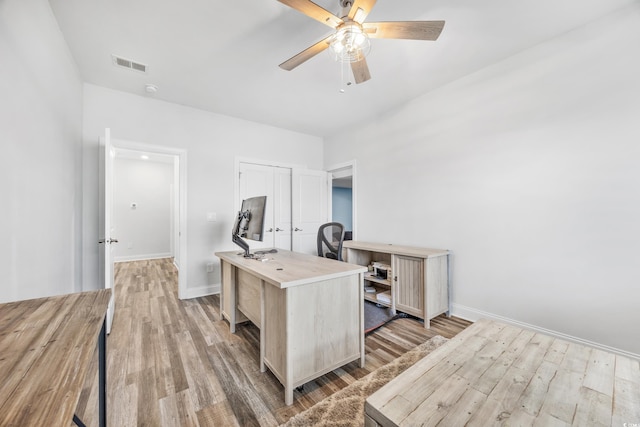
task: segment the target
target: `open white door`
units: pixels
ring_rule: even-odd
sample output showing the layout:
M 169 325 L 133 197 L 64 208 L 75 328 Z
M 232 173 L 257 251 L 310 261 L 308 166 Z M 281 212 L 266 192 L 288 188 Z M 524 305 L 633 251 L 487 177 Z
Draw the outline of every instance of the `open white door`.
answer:
M 106 128 L 104 138 L 101 138 L 101 149 L 103 157 L 100 165 L 103 172 L 101 177 L 102 179 L 101 193 L 103 206 L 103 227 L 101 231 L 103 234 L 99 242 L 101 246 L 100 253 L 102 257 L 104 272 L 104 288 L 107 289 L 113 289 L 114 277 L 113 252 L 113 245 L 119 241 L 112 237 L 112 204 L 113 188 L 112 184 L 113 180 L 113 158 L 114 154 L 110 136 L 110 129 Z M 110 332 L 115 310 L 114 303 L 115 297 L 112 290 L 112 293 L 107 313 L 107 333 L 111 333 Z
M 326 172 L 322 171 L 299 169 L 293 169 L 292 176 L 292 218 L 293 226 L 292 251 L 311 254 L 317 254 L 317 234 L 320 226 L 328 221 L 329 216 L 328 207 L 328 176 Z

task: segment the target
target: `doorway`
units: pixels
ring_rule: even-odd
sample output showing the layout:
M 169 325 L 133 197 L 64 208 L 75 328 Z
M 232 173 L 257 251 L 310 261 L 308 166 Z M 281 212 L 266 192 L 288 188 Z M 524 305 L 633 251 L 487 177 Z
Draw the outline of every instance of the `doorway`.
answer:
M 328 173 L 332 175 L 331 196 L 331 207 L 332 221 L 341 222 L 345 227 L 345 240 L 355 240 L 356 232 L 356 226 L 357 188 L 355 176 L 356 164 L 355 160 L 336 165 L 328 169 Z
M 129 141 L 112 139 L 111 143 L 115 159 L 136 159 L 145 162 L 149 161 L 169 167 L 172 176 L 167 178 L 170 182 L 170 193 L 166 196 L 171 207 L 168 213 L 169 219 L 169 234 L 168 238 L 170 249 L 163 253 L 158 253 L 156 257 L 164 254 L 173 256 L 173 262 L 178 272 L 178 297 L 184 300 L 187 296 L 186 288 L 187 278 L 187 246 L 186 223 L 186 150 L 152 145 Z M 137 200 L 130 200 L 124 208 L 133 212 L 141 208 Z M 122 237 L 120 243 L 121 254 L 127 251 L 132 242 Z M 120 169 L 114 168 L 114 175 Z M 117 181 L 117 177 L 113 176 L 112 181 Z M 121 255 L 120 260 L 124 260 Z

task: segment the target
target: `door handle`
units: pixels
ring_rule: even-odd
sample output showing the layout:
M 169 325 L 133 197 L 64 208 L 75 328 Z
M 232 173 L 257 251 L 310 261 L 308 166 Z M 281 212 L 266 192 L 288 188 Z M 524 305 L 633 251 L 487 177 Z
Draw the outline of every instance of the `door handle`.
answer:
M 284 230 L 277 227 L 276 230 L 276 232 L 282 231 Z
M 270 229 L 266 230 L 268 232 L 273 232 L 273 228 L 268 228 Z M 277 228 L 276 231 L 278 231 Z
M 118 240 L 116 239 L 101 239 L 97 242 L 100 244 L 103 244 L 118 243 Z
M 302 231 L 304 230 L 297 227 L 293 230 L 296 231 Z

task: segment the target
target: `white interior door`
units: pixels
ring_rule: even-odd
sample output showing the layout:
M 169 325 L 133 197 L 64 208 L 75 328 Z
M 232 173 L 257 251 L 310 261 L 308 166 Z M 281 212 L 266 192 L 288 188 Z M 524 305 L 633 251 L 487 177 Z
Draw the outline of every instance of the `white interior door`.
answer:
M 263 241 L 261 242 L 250 240 L 246 240 L 252 250 L 262 248 L 271 248 L 275 247 L 274 205 L 274 168 L 269 166 L 246 163 L 240 163 L 239 172 L 240 172 L 239 181 L 239 203 L 241 204 L 244 199 L 257 196 L 267 196 L 267 201 L 264 225 Z M 242 207 L 239 204 L 238 210 Z
M 291 193 L 291 169 L 277 167 L 274 172 L 274 213 L 274 221 L 275 247 L 280 249 L 291 250 L 292 246 L 292 216 Z
M 102 230 L 103 235 L 99 241 L 101 248 L 100 253 L 102 257 L 104 273 L 104 289 L 112 289 L 112 293 L 107 312 L 107 333 L 109 333 L 112 325 L 115 309 L 115 297 L 113 291 L 114 276 L 113 253 L 113 245 L 118 241 L 111 236 L 113 231 L 112 224 L 113 170 L 113 159 L 114 153 L 110 136 L 110 129 L 106 128 L 104 137 L 101 140 L 101 146 L 103 159 L 101 163 L 102 175 L 102 184 L 101 188 L 103 208 L 103 226 Z
M 328 207 L 328 182 L 327 173 L 323 171 L 292 169 L 292 220 L 293 224 L 292 243 L 292 251 L 311 254 L 317 254 L 317 234 L 320 226 L 328 221 L 329 216 Z

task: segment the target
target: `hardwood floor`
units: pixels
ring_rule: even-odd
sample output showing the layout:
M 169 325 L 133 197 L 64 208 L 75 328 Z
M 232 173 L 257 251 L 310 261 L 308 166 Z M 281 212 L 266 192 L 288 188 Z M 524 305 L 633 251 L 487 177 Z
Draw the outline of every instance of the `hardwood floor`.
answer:
M 369 334 L 365 339 L 366 367 L 361 369 L 355 361 L 304 385 L 303 390 L 294 392 L 294 405 L 284 406 L 284 388 L 270 372 L 259 372 L 259 330 L 250 323 L 239 325 L 236 334 L 231 334 L 227 322 L 220 319 L 218 295 L 181 301 L 177 297 L 177 274 L 170 259 L 116 263 L 115 284 L 116 312 L 108 342 L 108 425 L 115 426 L 275 426 L 436 335 L 451 338 L 470 324 L 465 320 L 441 316 L 433 319 L 429 330 L 424 329 L 422 323 L 413 319 L 398 319 Z M 76 411 L 89 427 L 97 424 L 97 373 L 85 386 Z

